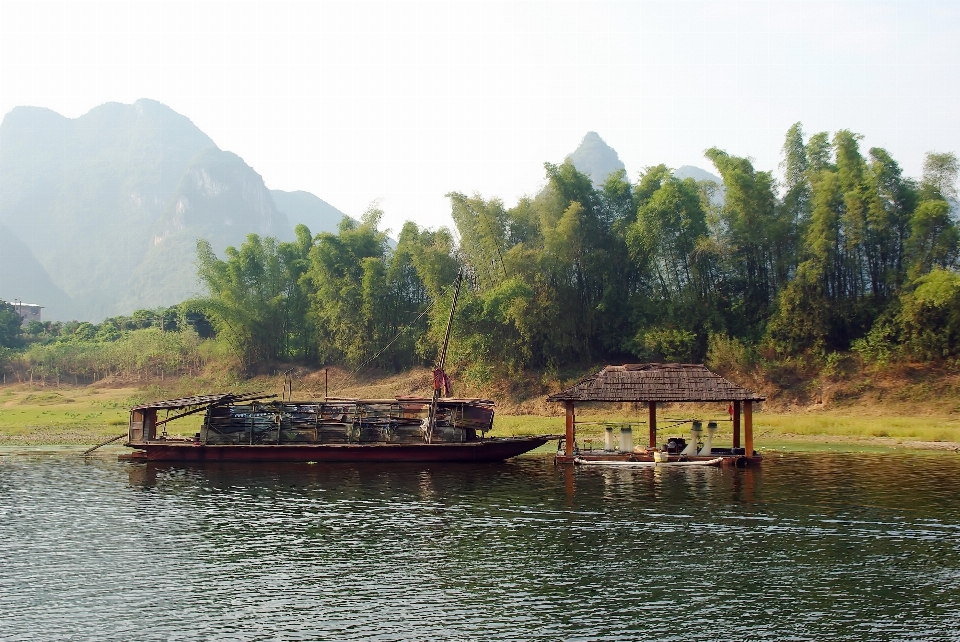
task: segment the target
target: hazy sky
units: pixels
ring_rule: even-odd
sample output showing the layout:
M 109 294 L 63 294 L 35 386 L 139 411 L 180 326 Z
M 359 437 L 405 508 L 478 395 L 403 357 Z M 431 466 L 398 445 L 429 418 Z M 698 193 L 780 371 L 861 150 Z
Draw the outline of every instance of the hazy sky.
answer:
M 275 189 L 307 189 L 354 216 L 380 198 L 387 225 L 397 230 L 407 218 L 432 226 L 450 222 L 446 193 L 453 190 L 501 197 L 509 204 L 543 184 L 543 161 L 559 162 L 593 129 L 618 151 L 632 177 L 651 164 L 711 166 L 701 153 L 711 145 L 754 158 L 759 169 L 776 169 L 785 129 L 801 120 L 807 133 L 844 128 L 865 134 L 864 147 L 885 146 L 911 175 L 918 175 L 925 151 L 960 151 L 957 99 L 960 77 L 960 4 L 956 2 L 633 1 L 629 2 L 359 2 L 263 3 L 73 2 L 0 4 L 0 113 L 19 105 L 39 105 L 73 118 L 104 102 L 153 98 L 188 116 L 222 148 L 239 154 Z

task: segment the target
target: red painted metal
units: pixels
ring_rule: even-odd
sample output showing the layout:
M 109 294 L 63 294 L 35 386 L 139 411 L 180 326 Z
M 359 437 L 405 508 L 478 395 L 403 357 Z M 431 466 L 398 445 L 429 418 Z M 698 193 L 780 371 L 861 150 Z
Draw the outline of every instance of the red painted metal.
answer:
M 484 462 L 499 461 L 528 452 L 557 437 L 547 436 L 509 438 L 493 438 L 465 443 L 397 444 L 380 443 L 370 444 L 246 445 L 206 445 L 190 442 L 155 442 L 133 445 L 146 455 L 136 458 L 157 461 L 201 462 L 208 461 L 339 462 Z

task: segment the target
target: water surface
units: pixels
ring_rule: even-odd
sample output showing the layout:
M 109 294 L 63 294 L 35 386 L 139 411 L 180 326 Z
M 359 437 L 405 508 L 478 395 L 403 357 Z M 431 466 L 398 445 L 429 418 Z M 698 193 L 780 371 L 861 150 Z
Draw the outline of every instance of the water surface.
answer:
M 0 640 L 638 640 L 834 640 L 960 640 L 960 455 L 815 454 L 769 458 L 760 469 L 575 470 L 555 467 L 549 457 L 533 456 L 497 465 L 212 465 L 188 467 L 65 457 L 0 457 Z

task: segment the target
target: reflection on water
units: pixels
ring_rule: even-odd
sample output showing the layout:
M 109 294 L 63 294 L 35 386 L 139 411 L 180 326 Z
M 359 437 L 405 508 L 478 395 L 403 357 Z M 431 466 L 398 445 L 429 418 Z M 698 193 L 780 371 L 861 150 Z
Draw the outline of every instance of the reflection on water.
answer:
M 546 640 L 721 639 L 957 639 L 956 618 L 960 613 L 960 504 L 956 501 L 960 456 L 790 455 L 747 470 L 697 468 L 649 470 L 555 468 L 550 457 L 528 457 L 498 465 L 359 465 L 221 464 L 192 467 L 59 458 L 0 458 L 0 640 L 135 639 L 143 640 L 540 639 Z

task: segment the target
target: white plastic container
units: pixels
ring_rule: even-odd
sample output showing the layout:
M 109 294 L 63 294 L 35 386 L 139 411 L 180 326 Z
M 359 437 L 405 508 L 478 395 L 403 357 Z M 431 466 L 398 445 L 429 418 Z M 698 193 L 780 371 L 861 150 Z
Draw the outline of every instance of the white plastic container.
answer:
M 681 455 L 689 456 L 693 456 L 697 454 L 697 446 L 702 430 L 702 422 L 698 421 L 693 421 L 690 435 L 690 439 L 684 450 L 682 451 Z
M 605 426 L 604 443 L 604 451 L 615 451 L 616 449 L 614 442 L 614 434 L 612 426 Z
M 712 454 L 712 440 L 718 428 L 718 424 L 711 420 L 707 425 L 707 435 L 703 442 L 703 446 L 699 452 L 699 456 L 708 456 Z

